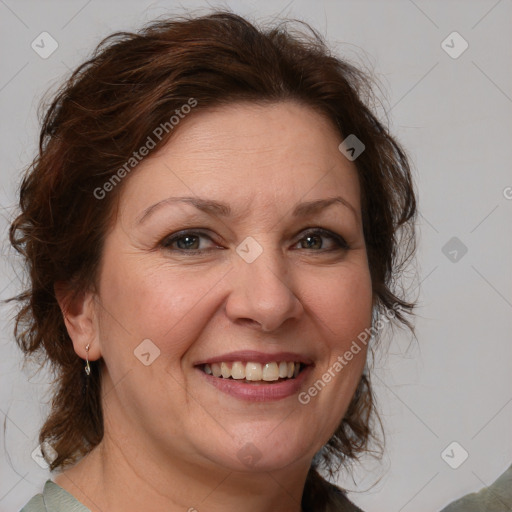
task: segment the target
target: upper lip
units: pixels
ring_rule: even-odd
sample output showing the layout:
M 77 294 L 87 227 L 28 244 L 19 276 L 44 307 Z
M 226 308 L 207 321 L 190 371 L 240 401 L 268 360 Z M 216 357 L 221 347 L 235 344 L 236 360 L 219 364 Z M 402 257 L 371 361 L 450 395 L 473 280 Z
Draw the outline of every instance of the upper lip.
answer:
M 242 361 L 247 362 L 258 362 L 263 364 L 269 362 L 298 362 L 307 365 L 312 364 L 312 360 L 304 355 L 291 352 L 266 353 L 257 351 L 247 350 L 241 351 L 232 352 L 198 361 L 193 364 L 197 366 L 205 364 Z

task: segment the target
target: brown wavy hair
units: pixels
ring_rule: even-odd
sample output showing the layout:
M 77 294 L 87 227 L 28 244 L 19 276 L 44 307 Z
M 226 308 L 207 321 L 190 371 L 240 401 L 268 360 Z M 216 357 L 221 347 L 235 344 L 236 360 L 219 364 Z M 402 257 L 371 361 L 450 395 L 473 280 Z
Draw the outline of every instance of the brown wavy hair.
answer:
M 416 200 L 409 162 L 405 152 L 371 110 L 372 83 L 367 73 L 332 54 L 321 36 L 306 24 L 286 22 L 260 29 L 245 19 L 225 10 L 200 16 L 185 16 L 155 20 L 136 33 L 118 32 L 101 41 L 90 58 L 73 72 L 44 108 L 38 154 L 26 170 L 19 191 L 20 213 L 10 226 L 10 242 L 23 257 L 29 274 L 29 288 L 11 300 L 19 301 L 14 332 L 16 340 L 26 356 L 39 354 L 52 368 L 56 378 L 50 413 L 40 432 L 40 443 L 49 443 L 59 454 L 49 467 L 53 470 L 73 464 L 100 442 L 103 435 L 100 371 L 102 360 L 91 363 L 92 372 L 85 386 L 84 361 L 75 354 L 54 290 L 55 283 L 66 283 L 70 296 L 95 287 L 105 233 L 115 214 L 122 183 L 100 200 L 94 192 L 105 185 L 160 125 L 192 98 L 198 103 L 192 112 L 241 101 L 262 103 L 292 100 L 313 108 L 330 119 L 343 138 L 354 133 L 366 146 L 355 162 L 360 180 L 363 227 L 374 296 L 374 312 L 396 311 L 395 323 L 415 330 L 407 315 L 412 315 L 414 305 L 397 288 L 406 265 L 415 251 Z M 332 472 L 366 452 L 374 433 L 372 418 L 376 412 L 368 373 L 364 373 L 340 426 L 312 464 L 303 499 L 321 508 L 326 503 L 318 471 L 321 466 Z M 178 127 L 163 134 L 154 152 L 169 140 Z

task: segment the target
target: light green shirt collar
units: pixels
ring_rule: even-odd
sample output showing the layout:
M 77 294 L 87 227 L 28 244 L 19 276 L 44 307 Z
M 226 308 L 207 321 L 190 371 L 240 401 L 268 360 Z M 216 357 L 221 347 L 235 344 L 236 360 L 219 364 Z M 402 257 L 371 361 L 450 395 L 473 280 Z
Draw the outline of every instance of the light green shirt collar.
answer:
M 92 512 L 81 503 L 72 495 L 64 489 L 49 479 L 46 482 L 42 494 L 35 495 L 20 512 Z

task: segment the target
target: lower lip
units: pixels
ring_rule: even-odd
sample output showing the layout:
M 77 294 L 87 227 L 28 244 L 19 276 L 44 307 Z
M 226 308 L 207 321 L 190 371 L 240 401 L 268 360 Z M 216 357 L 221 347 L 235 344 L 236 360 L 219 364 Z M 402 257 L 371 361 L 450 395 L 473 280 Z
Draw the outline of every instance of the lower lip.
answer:
M 303 384 L 307 376 L 311 372 L 312 365 L 309 365 L 301 371 L 297 377 L 279 382 L 266 384 L 261 383 L 255 384 L 250 384 L 241 380 L 227 379 L 212 376 L 199 369 L 198 370 L 208 382 L 224 393 L 243 400 L 263 402 L 280 400 L 295 395 Z

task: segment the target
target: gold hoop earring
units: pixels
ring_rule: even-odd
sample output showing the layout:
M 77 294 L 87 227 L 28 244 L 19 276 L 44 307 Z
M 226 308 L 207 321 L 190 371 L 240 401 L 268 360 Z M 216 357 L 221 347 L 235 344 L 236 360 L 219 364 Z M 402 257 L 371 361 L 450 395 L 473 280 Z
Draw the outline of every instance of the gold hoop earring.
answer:
M 89 363 L 88 354 L 90 346 L 90 344 L 87 344 L 86 348 L 85 346 L 86 354 L 86 359 L 85 372 L 87 376 L 89 376 L 91 372 L 91 371 Z

